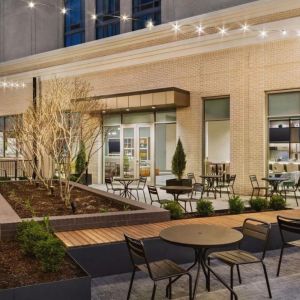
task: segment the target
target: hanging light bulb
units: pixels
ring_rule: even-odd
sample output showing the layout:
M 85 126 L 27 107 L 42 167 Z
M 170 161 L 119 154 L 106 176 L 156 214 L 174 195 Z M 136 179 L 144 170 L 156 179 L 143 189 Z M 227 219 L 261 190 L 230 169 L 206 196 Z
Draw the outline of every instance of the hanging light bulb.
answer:
M 268 34 L 269 33 L 265 30 L 261 30 L 259 33 L 260 37 L 262 38 L 266 38 Z
M 66 14 L 67 13 L 67 9 L 65 7 L 61 9 L 61 12 L 62 14 Z
M 129 20 L 129 16 L 125 14 L 122 14 L 124 15 L 120 15 L 122 16 L 120 17 L 122 21 L 124 21 L 125 22 Z
M 179 32 L 181 27 L 178 23 L 177 21 L 173 24 L 172 25 L 172 29 L 175 33 Z
M 219 28 L 219 33 L 222 37 L 226 35 L 228 30 L 228 29 L 223 26 L 224 27 Z
M 197 32 L 199 36 L 205 33 L 204 28 L 201 24 L 197 26 L 196 27 L 196 32 Z
M 92 14 L 91 17 L 92 20 L 97 20 L 97 15 L 96 14 Z
M 288 31 L 284 29 L 282 30 L 281 31 L 282 36 L 286 36 L 288 32 L 286 32 Z
M 246 23 L 241 26 L 241 30 L 245 33 L 249 31 L 250 30 L 250 26 Z
M 32 1 L 31 0 L 28 4 L 28 7 L 32 9 L 35 7 L 35 3 Z

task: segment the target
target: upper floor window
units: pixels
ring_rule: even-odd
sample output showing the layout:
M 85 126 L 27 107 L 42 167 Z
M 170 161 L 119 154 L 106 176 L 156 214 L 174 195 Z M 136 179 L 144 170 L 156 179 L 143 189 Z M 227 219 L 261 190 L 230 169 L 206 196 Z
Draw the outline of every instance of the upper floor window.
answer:
M 97 20 L 96 27 L 96 38 L 99 39 L 119 34 L 120 32 L 120 19 L 115 17 L 120 15 L 120 0 L 97 0 L 96 5 L 96 10 L 98 18 Z
M 84 27 L 85 29 L 84 20 L 84 0 L 65 0 L 65 7 L 68 9 L 67 14 L 65 14 L 65 47 L 76 45 L 84 42 L 85 36 Z
M 133 16 L 132 29 L 135 30 L 141 29 L 146 27 L 146 25 L 147 21 L 152 20 L 155 26 L 156 25 L 161 24 L 161 0 L 133 0 Z

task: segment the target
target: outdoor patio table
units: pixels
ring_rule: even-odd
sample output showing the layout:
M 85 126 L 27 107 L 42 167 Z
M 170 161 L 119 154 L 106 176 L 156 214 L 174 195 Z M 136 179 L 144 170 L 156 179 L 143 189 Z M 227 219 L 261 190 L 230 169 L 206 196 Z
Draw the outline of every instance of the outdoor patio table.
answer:
M 271 197 L 275 192 L 275 194 L 279 194 L 278 188 L 279 184 L 289 179 L 281 177 L 264 177 L 266 178 L 262 178 L 262 180 L 267 181 L 272 187 L 273 188 L 271 192 Z
M 207 187 L 205 191 L 207 192 L 207 197 L 209 194 L 209 192 L 213 192 L 214 196 L 215 200 L 216 199 L 216 195 L 217 191 L 216 188 L 216 184 L 218 181 L 218 180 L 222 179 L 222 175 L 201 175 L 199 176 L 207 182 Z
M 191 193 L 193 189 L 192 187 L 186 186 L 163 186 L 159 188 L 163 190 L 164 190 L 168 193 L 172 194 L 174 198 L 174 202 L 175 200 L 186 212 L 185 208 L 177 201 L 180 201 L 179 196 L 183 194 Z
M 217 225 L 199 224 L 190 224 L 188 225 L 179 225 L 170 227 L 165 229 L 160 232 L 160 238 L 167 242 L 181 246 L 193 248 L 195 252 L 195 261 L 188 269 L 188 270 L 192 269 L 197 264 L 197 270 L 193 294 L 193 299 L 195 298 L 199 279 L 200 269 L 202 267 L 206 280 L 206 287 L 208 291 L 210 290 L 207 269 L 233 294 L 235 299 L 239 299 L 236 294 L 223 279 L 210 268 L 206 261 L 206 254 L 208 249 L 226 246 L 239 242 L 243 237 L 242 232 L 222 226 Z M 180 278 L 177 276 L 171 283 Z
M 130 192 L 129 186 L 132 182 L 137 181 L 140 179 L 132 178 L 126 178 L 116 177 L 118 178 L 114 178 L 114 180 L 120 182 L 121 185 L 123 185 L 124 189 L 120 194 L 120 196 L 122 196 L 126 198 L 130 198 L 131 196 L 135 199 L 137 198 Z

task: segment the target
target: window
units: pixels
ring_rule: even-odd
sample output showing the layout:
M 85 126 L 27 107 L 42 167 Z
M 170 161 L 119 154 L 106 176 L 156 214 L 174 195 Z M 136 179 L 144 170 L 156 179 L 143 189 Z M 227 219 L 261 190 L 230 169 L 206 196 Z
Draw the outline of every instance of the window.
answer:
M 13 116 L 7 116 L 3 117 L 0 117 L 0 157 L 16 157 L 17 155 L 17 145 L 15 135 L 13 129 L 14 129 L 14 125 L 15 117 Z
M 141 29 L 145 28 L 147 21 L 152 20 L 155 26 L 156 25 L 161 24 L 161 0 L 133 0 L 133 16 L 132 29 L 135 30 Z
M 268 113 L 270 117 L 290 116 L 295 115 L 300 115 L 300 92 L 290 92 L 288 93 L 269 94 L 269 99 L 268 104 L 269 111 Z
M 66 15 L 65 13 L 65 47 L 76 45 L 84 42 L 85 38 L 84 25 L 84 1 L 82 0 L 65 0 L 65 6 L 68 10 Z
M 97 39 L 99 39 L 120 34 L 120 19 L 115 17 L 120 15 L 120 0 L 97 0 L 96 5 L 96 9 L 98 18 L 96 24 L 96 35 Z

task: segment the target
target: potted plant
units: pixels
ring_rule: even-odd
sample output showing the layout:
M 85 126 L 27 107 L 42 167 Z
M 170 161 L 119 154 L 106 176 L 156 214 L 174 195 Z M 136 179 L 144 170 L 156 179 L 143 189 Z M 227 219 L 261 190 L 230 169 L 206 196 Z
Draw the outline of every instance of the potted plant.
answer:
M 192 186 L 192 181 L 189 179 L 184 179 L 182 178 L 186 167 L 186 155 L 181 141 L 179 137 L 177 144 L 175 152 L 173 156 L 172 163 L 172 173 L 178 178 L 165 181 L 167 185 L 188 186 Z

